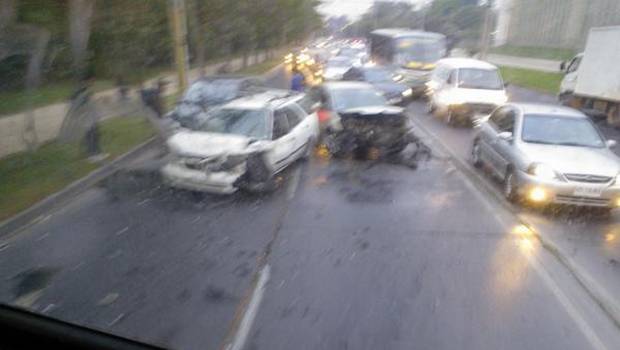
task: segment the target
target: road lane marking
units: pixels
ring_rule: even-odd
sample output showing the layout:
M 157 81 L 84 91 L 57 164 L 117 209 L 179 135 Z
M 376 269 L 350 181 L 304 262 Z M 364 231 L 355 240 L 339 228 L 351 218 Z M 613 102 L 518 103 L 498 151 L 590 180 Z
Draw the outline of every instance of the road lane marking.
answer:
M 492 214 L 501 226 L 508 228 L 512 226 L 508 222 L 513 221 L 524 224 L 529 227 L 534 227 L 518 216 L 512 209 L 511 205 L 504 202 L 503 198 L 498 195 L 496 190 L 490 186 L 482 176 L 477 173 L 463 160 L 415 119 L 411 118 L 421 132 L 434 144 L 450 155 L 451 161 L 460 171 L 456 173 L 466 186 L 482 203 Z M 533 268 L 568 314 L 594 349 L 600 350 L 607 349 L 596 333 L 589 325 L 574 305 L 540 263 L 533 257 L 522 253 L 528 260 Z M 606 303 L 595 296 L 601 296 L 590 289 L 592 287 L 598 291 L 599 286 L 595 283 L 588 285 L 582 279 L 593 281 L 580 275 L 581 273 L 572 263 L 568 265 L 566 260 L 556 248 L 548 243 L 540 234 L 533 230 L 540 245 L 549 252 L 574 276 L 578 283 L 611 320 L 617 326 L 616 316 L 605 308 Z M 485 192 L 489 192 L 487 197 L 481 189 L 475 186 L 470 176 L 475 177 L 485 188 Z M 550 251 L 550 246 L 557 252 Z M 504 215 L 499 214 L 501 208 Z M 493 204 L 491 198 L 495 200 Z
M 257 314 L 265 292 L 267 282 L 269 281 L 270 275 L 270 267 L 268 264 L 263 267 L 259 273 L 257 285 L 253 292 L 250 300 L 242 318 L 240 324 L 229 345 L 224 349 L 229 350 L 239 350 L 243 349 Z

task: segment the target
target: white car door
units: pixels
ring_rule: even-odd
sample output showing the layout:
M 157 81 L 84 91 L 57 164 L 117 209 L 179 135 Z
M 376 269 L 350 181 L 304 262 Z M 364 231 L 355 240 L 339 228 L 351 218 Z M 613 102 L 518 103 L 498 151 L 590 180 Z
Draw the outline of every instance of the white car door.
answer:
M 275 172 L 282 170 L 294 160 L 293 156 L 293 152 L 295 149 L 297 140 L 296 135 L 290 132 L 291 130 L 284 108 L 278 108 L 273 115 L 273 146 L 272 150 L 268 155 L 268 160 Z

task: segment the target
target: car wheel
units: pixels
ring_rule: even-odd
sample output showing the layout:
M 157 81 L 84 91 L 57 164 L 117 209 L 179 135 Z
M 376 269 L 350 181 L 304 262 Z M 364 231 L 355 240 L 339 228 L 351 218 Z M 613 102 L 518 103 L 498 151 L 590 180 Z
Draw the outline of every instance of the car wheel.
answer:
M 514 203 L 518 201 L 518 191 L 515 182 L 514 174 L 512 170 L 508 170 L 504 179 L 503 183 L 503 187 L 504 197 L 509 201 Z
M 455 123 L 455 118 L 454 114 L 451 109 L 448 109 L 444 116 L 444 122 L 448 125 L 454 125 Z
M 472 148 L 472 162 L 474 166 L 474 167 L 479 168 L 483 165 L 480 153 L 480 146 L 478 141 L 475 141 Z

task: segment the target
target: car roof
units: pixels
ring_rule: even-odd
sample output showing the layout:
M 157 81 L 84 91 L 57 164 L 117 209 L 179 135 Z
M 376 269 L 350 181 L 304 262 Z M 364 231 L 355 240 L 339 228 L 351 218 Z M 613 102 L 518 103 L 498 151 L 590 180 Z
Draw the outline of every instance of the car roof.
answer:
M 449 66 L 455 68 L 469 68 L 490 69 L 496 69 L 498 68 L 494 65 L 485 61 L 469 58 L 446 58 L 438 61 L 436 65 L 444 65 Z
M 330 90 L 336 90 L 340 89 L 344 90 L 355 89 L 375 89 L 372 85 L 368 83 L 355 81 L 335 81 L 333 82 L 328 82 L 321 84 L 326 88 Z
M 538 114 L 547 116 L 550 115 L 562 117 L 573 118 L 588 118 L 585 114 L 575 109 L 568 107 L 558 105 L 546 104 L 520 103 L 509 103 L 508 106 L 514 107 L 518 109 L 525 115 L 534 115 Z
M 276 89 L 269 89 L 269 90 L 235 99 L 221 106 L 225 108 L 254 109 L 271 108 L 275 108 L 287 102 L 298 100 L 302 95 L 300 93 L 288 90 Z

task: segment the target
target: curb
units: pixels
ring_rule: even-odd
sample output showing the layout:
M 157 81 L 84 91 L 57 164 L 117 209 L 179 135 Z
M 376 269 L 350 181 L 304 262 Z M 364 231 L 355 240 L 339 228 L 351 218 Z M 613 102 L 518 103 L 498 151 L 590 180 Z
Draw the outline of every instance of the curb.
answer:
M 498 192 L 492 185 L 479 174 L 465 161 L 460 158 L 431 133 L 418 121 L 414 118 L 410 118 L 420 132 L 424 134 L 425 138 L 431 141 L 434 146 L 441 149 L 441 152 L 448 155 L 449 161 L 470 180 L 480 187 L 477 188 L 488 194 L 509 213 L 513 215 L 515 220 L 521 224 L 529 228 L 542 247 L 555 257 L 560 264 L 565 267 L 578 283 L 590 297 L 600 308 L 605 315 L 609 318 L 618 329 L 620 329 L 620 307 L 604 288 L 599 285 L 584 271 L 573 262 L 554 242 L 540 234 L 534 227 L 534 225 L 521 218 L 515 211 L 514 207 L 501 195 Z
M 85 176 L 73 182 L 64 188 L 37 202 L 37 203 L 12 217 L 0 222 L 0 238 L 4 238 L 12 234 L 16 234 L 33 225 L 45 219 L 54 209 L 67 202 L 74 197 L 116 172 L 122 166 L 127 164 L 157 144 L 158 138 L 155 135 L 146 141 L 136 146 L 127 152 Z

